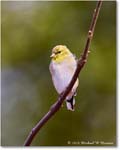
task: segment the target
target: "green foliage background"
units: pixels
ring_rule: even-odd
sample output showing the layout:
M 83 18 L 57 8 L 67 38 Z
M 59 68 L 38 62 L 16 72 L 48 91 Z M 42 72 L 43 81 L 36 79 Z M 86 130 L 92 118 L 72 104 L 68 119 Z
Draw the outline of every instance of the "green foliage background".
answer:
M 79 57 L 85 45 L 86 38 L 92 15 L 96 2 L 85 2 L 81 1 L 71 2 L 44 2 L 36 1 L 21 2 L 10 1 L 1 2 L 2 12 L 2 16 L 1 20 L 2 24 L 2 89 L 1 93 L 2 103 L 2 146 L 22 146 L 26 137 L 32 128 L 49 109 L 52 104 L 57 100 L 57 94 L 52 83 L 49 71 L 49 67 L 51 50 L 55 45 L 62 44 L 66 45 L 77 57 Z M 80 75 L 80 83 L 76 100 L 76 109 L 74 113 L 67 110 L 65 104 L 63 108 L 43 127 L 34 140 L 32 144 L 34 146 L 80 146 L 82 141 L 96 141 L 113 142 L 114 146 L 116 143 L 116 1 L 111 2 L 103 2 L 103 3 L 98 21 L 96 27 L 94 37 L 91 44 L 91 52 L 86 65 Z M 68 141 L 70 141 L 71 145 L 68 145 Z M 98 145 L 103 145 L 99 143 Z

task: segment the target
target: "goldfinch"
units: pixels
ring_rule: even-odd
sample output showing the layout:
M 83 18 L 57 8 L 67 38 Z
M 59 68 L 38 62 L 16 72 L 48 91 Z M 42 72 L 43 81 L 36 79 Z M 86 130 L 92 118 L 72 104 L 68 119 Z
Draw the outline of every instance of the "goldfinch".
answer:
M 77 63 L 75 57 L 66 46 L 62 45 L 57 45 L 52 49 L 52 53 L 50 57 L 52 58 L 51 62 L 49 67 L 52 78 L 53 83 L 58 94 L 61 94 L 66 88 L 70 82 L 76 69 L 77 65 Z M 76 95 L 76 90 L 78 86 L 79 82 L 79 80 L 77 79 L 72 89 L 69 93 L 66 98 L 66 103 L 68 111 L 69 110 L 74 111 L 75 100 L 74 96 Z

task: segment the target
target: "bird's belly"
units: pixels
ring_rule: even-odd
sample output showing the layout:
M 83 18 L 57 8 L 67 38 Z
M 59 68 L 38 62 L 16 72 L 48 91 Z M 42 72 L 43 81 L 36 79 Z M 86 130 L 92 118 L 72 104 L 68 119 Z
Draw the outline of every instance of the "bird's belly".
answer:
M 72 73 L 67 70 L 67 68 L 64 68 L 64 71 L 63 69 L 59 69 L 55 71 L 55 75 L 53 79 L 54 85 L 56 89 L 59 94 L 63 92 L 70 82 L 72 78 L 74 72 Z

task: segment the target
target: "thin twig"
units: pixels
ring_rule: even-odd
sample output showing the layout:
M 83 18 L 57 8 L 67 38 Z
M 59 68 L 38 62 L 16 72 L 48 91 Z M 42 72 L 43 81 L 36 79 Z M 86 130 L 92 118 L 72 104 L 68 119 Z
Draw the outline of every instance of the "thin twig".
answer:
M 31 131 L 28 136 L 24 144 L 24 146 L 29 146 L 32 142 L 35 136 L 46 122 L 59 110 L 63 102 L 68 94 L 71 90 L 74 85 L 74 84 L 76 81 L 81 70 L 85 64 L 86 63 L 89 51 L 90 44 L 93 36 L 96 23 L 98 17 L 102 2 L 102 0 L 99 0 L 97 3 L 96 7 L 93 14 L 93 18 L 92 18 L 90 27 L 88 33 L 87 39 L 84 50 L 83 49 L 83 53 L 82 55 L 79 59 L 78 61 L 76 70 L 74 74 L 70 83 L 63 93 L 60 94 L 57 100 L 50 108 L 50 109 L 37 124 Z

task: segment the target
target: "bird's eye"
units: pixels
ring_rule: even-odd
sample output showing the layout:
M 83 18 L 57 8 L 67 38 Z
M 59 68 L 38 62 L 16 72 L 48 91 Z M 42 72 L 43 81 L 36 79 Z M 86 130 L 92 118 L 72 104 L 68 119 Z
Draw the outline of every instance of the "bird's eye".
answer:
M 61 51 L 57 51 L 56 54 L 62 53 L 61 52 Z

